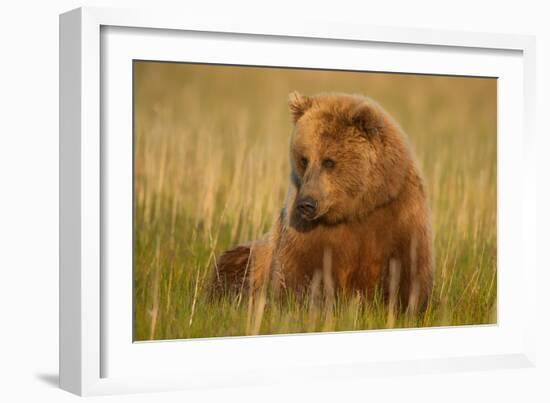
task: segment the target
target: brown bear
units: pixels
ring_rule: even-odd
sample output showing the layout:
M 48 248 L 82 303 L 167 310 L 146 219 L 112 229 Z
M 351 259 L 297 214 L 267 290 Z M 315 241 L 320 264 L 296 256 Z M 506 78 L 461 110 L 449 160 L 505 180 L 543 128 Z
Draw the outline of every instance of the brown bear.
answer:
M 228 251 L 219 257 L 215 265 L 215 277 L 218 288 L 228 290 L 258 289 L 267 284 L 302 293 L 316 276 L 336 290 L 373 295 L 377 286 L 387 298 L 394 291 L 402 306 L 415 309 L 426 304 L 432 288 L 432 239 L 430 213 L 424 184 L 405 134 L 391 116 L 372 100 L 363 96 L 340 94 L 322 94 L 310 97 L 294 92 L 288 98 L 294 126 L 290 149 L 291 174 L 289 187 L 284 206 L 271 231 L 257 241 Z

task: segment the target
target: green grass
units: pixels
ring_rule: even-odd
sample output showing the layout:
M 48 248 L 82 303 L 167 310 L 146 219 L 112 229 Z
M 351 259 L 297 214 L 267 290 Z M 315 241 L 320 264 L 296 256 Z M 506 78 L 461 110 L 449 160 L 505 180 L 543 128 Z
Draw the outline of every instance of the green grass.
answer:
M 391 327 L 444 326 L 496 323 L 496 80 L 490 79 L 209 66 L 140 62 L 135 65 L 134 320 L 135 340 L 150 340 L 259 334 L 375 329 Z M 367 303 L 358 296 L 338 296 L 332 301 L 322 303 L 311 296 L 298 300 L 291 295 L 286 298 L 273 298 L 269 293 L 252 301 L 245 296 L 213 301 L 207 297 L 206 289 L 213 260 L 224 250 L 259 237 L 268 230 L 282 205 L 288 184 L 288 148 L 291 128 L 286 99 L 292 89 L 308 94 L 331 91 L 365 94 L 379 101 L 396 119 L 409 135 L 427 183 L 432 213 L 435 241 L 434 290 L 426 312 L 416 317 L 394 316 L 378 297 Z

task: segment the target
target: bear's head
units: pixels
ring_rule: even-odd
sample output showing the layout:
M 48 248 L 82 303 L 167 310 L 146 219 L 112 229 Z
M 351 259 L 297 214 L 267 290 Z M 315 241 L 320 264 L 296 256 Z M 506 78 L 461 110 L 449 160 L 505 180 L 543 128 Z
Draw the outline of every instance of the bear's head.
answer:
M 411 154 L 404 135 L 388 114 L 376 103 L 366 97 L 340 94 L 323 94 L 310 97 L 294 92 L 289 95 L 289 104 L 293 119 L 294 129 L 290 147 L 291 179 L 296 191 L 291 213 L 295 223 L 305 223 L 310 227 L 315 224 L 334 224 L 362 219 L 379 206 L 389 202 L 399 194 L 411 164 Z

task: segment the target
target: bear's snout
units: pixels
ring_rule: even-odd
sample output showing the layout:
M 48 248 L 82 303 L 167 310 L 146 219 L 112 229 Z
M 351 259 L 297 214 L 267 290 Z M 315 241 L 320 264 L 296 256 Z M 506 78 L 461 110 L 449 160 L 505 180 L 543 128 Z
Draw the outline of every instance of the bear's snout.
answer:
M 317 213 L 318 209 L 318 205 L 317 201 L 310 197 L 303 197 L 297 201 L 296 207 L 302 216 L 304 218 L 309 220 L 314 219 Z

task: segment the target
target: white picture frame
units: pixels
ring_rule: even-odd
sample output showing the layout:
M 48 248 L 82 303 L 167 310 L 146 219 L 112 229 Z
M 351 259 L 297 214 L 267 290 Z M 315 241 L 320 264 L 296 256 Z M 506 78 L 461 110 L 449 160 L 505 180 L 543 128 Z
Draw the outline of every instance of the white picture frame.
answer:
M 534 366 L 535 359 L 535 322 L 523 312 L 535 312 L 536 244 L 534 140 L 534 38 L 528 36 L 376 27 L 322 23 L 306 23 L 240 19 L 210 20 L 158 11 L 82 8 L 60 15 L 60 387 L 80 395 L 106 394 L 295 381 L 307 379 L 333 380 L 375 374 L 401 374 Z M 169 342 L 133 343 L 131 337 L 131 283 L 128 271 L 127 251 L 132 218 L 123 212 L 128 200 L 128 172 L 131 168 L 131 147 L 128 151 L 128 114 L 131 109 L 131 81 L 124 77 L 129 61 L 140 57 L 151 60 L 197 61 L 221 63 L 344 68 L 435 74 L 487 75 L 499 77 L 499 191 L 499 317 L 497 326 L 439 328 L 401 331 L 351 332 L 316 335 L 271 336 Z M 343 52 L 338 61 L 311 50 L 311 41 L 334 52 Z M 366 62 L 360 52 L 380 52 L 380 56 Z M 292 47 L 310 47 L 310 56 L 302 56 Z M 521 267 L 516 278 L 503 266 Z M 513 291 L 520 297 L 518 303 L 507 298 Z M 120 262 L 121 270 L 109 270 L 113 262 Z M 414 346 L 410 348 L 386 349 L 388 345 Z M 407 52 L 418 57 L 401 58 Z M 352 346 L 364 346 L 359 354 Z M 270 45 L 272 52 L 260 51 Z M 328 353 L 319 356 L 319 348 Z

